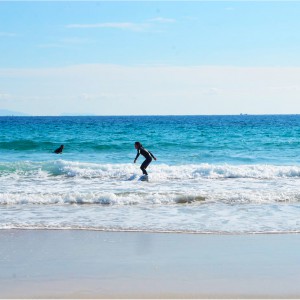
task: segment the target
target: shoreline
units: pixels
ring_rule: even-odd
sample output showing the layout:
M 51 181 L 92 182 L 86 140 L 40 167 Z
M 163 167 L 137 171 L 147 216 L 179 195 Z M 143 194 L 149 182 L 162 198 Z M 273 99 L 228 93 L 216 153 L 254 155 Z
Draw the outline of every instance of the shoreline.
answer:
M 287 234 L 201 234 L 179 233 L 173 234 L 141 232 L 119 232 L 76 230 L 43 229 L 31 230 L 2 229 L 0 233 L 0 298 L 228 298 L 300 298 L 300 288 L 298 282 L 300 276 L 299 263 L 300 235 L 295 233 Z
M 300 230 L 294 231 L 261 231 L 237 232 L 233 232 L 221 231 L 223 232 L 215 231 L 192 231 L 160 230 L 148 230 L 140 229 L 142 230 L 136 229 L 106 229 L 85 227 L 79 228 L 67 228 L 69 227 L 64 228 L 58 227 L 59 228 L 51 227 L 47 228 L 41 227 L 26 227 L 22 228 L 0 228 L 0 232 L 3 231 L 11 231 L 9 230 L 16 231 L 79 231 L 94 232 L 117 233 L 137 233 L 144 234 L 142 233 L 149 234 L 176 234 L 197 235 L 201 235 L 224 236 L 241 236 L 264 235 L 300 235 Z

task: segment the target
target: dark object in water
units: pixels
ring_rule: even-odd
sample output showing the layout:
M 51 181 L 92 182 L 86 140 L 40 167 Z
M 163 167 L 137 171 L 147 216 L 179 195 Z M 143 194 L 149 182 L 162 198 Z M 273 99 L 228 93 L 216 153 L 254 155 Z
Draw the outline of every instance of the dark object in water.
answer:
M 61 154 L 64 148 L 64 145 L 62 145 L 54 151 L 54 153 L 59 154 Z

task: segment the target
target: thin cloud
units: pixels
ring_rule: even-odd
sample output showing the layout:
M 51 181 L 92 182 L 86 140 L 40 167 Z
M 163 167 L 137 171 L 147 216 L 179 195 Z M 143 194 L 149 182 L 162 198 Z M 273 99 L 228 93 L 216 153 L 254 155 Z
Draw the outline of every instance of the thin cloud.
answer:
M 85 29 L 99 28 L 116 29 L 133 31 L 137 32 L 142 31 L 149 29 L 154 26 L 154 23 L 175 23 L 176 21 L 175 19 L 159 17 L 155 18 L 153 18 L 141 23 L 127 22 L 107 22 L 103 23 L 85 24 L 70 24 L 66 25 L 66 28 L 70 28 L 70 29 L 74 28 Z
M 41 48 L 61 48 L 66 47 L 66 45 L 55 43 L 51 43 L 47 44 L 39 44 L 38 47 Z
M 183 16 L 181 19 L 189 21 L 197 21 L 199 18 L 192 16 Z
M 66 38 L 61 40 L 62 43 L 69 44 L 84 44 L 88 43 L 93 42 L 92 40 L 85 38 L 73 37 L 69 37 L 71 38 Z
M 70 28 L 80 28 L 84 29 L 93 28 L 106 28 L 117 29 L 135 31 L 142 31 L 148 28 L 150 26 L 146 23 L 142 23 L 122 22 L 108 22 L 106 23 L 86 24 L 70 24 L 65 27 Z
M 12 37 L 16 36 L 16 33 L 8 32 L 0 32 L 0 37 Z
M 3 92 L 0 91 L 0 100 L 7 101 L 7 100 L 11 100 L 12 96 L 11 94 Z
M 168 18 L 158 17 L 157 18 L 153 18 L 148 20 L 150 22 L 165 23 L 174 23 L 177 21 L 174 19 Z
M 111 93 L 104 93 L 92 94 L 86 93 L 82 93 L 79 95 L 79 99 L 83 101 L 91 101 L 107 99 L 112 99 L 123 96 L 121 95 L 123 94 Z
M 39 48 L 64 48 L 70 45 L 78 45 L 90 43 L 95 42 L 91 40 L 84 38 L 71 37 L 69 38 L 61 39 L 55 43 L 41 44 L 38 45 Z
M 300 95 L 299 84 L 300 68 L 290 68 L 270 67 L 260 68 L 220 66 L 170 66 L 166 65 L 156 66 L 135 66 L 89 64 L 57 68 L 36 68 L 32 69 L 0 68 L 0 78 L 10 79 L 10 90 L 0 90 L 0 102 L 6 105 L 11 110 L 25 111 L 34 115 L 57 115 L 64 111 L 69 111 L 71 107 L 73 113 L 80 114 L 91 112 L 104 115 L 140 114 L 233 114 L 242 112 L 253 113 L 286 113 L 299 112 L 299 100 Z M 3 102 L 11 96 L 13 102 Z M 144 103 L 153 103 L 150 108 Z M 26 85 L 19 84 L 25 81 Z M 270 103 L 272 103 L 272 107 L 270 111 Z

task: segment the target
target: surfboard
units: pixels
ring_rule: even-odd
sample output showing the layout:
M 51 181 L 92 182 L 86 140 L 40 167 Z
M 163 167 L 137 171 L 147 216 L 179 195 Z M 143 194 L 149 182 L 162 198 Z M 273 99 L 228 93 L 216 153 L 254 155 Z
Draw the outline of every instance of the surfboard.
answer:
M 149 181 L 148 176 L 147 175 L 143 175 L 138 179 L 141 181 Z

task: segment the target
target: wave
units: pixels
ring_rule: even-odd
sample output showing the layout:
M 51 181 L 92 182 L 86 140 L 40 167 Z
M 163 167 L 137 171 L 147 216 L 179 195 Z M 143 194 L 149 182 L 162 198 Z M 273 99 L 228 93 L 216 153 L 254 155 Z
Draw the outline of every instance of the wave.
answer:
M 91 192 L 87 193 L 77 192 L 72 192 L 70 193 L 0 193 L 0 205 L 30 204 L 55 204 L 61 205 L 68 204 L 87 205 L 91 204 L 110 205 L 126 205 L 149 204 L 151 205 L 156 204 L 179 204 L 197 202 L 205 202 L 205 197 L 201 195 L 186 194 L 178 193 L 137 193 L 127 192 L 119 193 L 105 192 L 107 193 L 99 192 Z
M 300 193 L 296 192 L 258 191 L 242 191 L 238 192 L 225 190 L 213 192 L 200 191 L 196 192 L 156 192 L 151 191 L 137 192 L 101 192 L 97 191 L 91 192 L 54 192 L 50 193 L 32 192 L 19 192 L 0 193 L 0 205 L 26 205 L 30 204 L 35 205 L 118 205 L 124 206 L 133 205 L 151 206 L 172 205 L 198 205 L 218 203 L 231 204 L 258 204 L 281 203 L 300 203 Z
M 53 149 L 57 146 L 57 143 L 45 142 L 38 142 L 30 140 L 13 140 L 15 141 L 0 142 L 0 149 L 9 150 L 24 151 L 40 149 L 46 149 L 49 151 Z
M 37 140 L 17 139 L 19 140 L 1 141 L 0 144 L 0 150 L 28 151 L 32 150 L 36 150 L 42 152 L 46 152 L 48 153 L 53 151 L 60 146 L 61 142 L 53 142 L 47 141 Z M 68 140 L 63 143 L 68 146 L 68 144 L 72 145 L 72 151 L 78 152 L 82 152 L 82 148 L 86 151 L 92 150 L 93 151 L 99 152 L 111 150 L 116 151 L 122 151 L 129 147 L 128 143 L 111 143 L 107 144 L 103 143 L 88 141 L 80 141 L 73 139 Z M 132 145 L 130 143 L 130 149 L 132 149 Z
M 231 165 L 225 164 L 221 165 L 209 164 L 187 165 L 169 165 L 153 163 L 149 168 L 150 177 L 153 181 L 176 180 L 217 179 L 231 179 L 240 178 L 265 179 L 288 178 L 300 178 L 300 166 L 290 166 L 262 165 L 258 164 L 254 165 Z M 78 177 L 83 178 L 100 178 L 104 180 L 137 180 L 141 173 L 138 164 L 103 164 L 58 160 L 53 161 L 39 162 L 27 161 L 23 161 L 7 163 L 5 162 L 0 163 L 0 177 L 11 176 L 36 176 L 38 177 L 53 176 Z

